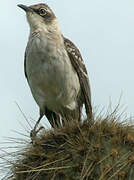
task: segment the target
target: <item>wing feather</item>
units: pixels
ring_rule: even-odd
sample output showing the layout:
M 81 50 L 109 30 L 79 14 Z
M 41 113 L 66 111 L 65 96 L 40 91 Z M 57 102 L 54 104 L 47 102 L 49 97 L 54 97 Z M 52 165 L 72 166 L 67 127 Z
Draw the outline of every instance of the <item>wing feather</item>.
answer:
M 79 50 L 78 49 L 70 40 L 64 37 L 64 43 L 69 57 L 72 64 L 78 75 L 79 79 L 82 92 L 82 94 L 84 98 L 84 102 L 86 110 L 86 113 L 89 118 L 93 117 L 92 116 L 92 113 L 91 98 L 90 84 L 89 83 L 88 74 L 83 60 Z

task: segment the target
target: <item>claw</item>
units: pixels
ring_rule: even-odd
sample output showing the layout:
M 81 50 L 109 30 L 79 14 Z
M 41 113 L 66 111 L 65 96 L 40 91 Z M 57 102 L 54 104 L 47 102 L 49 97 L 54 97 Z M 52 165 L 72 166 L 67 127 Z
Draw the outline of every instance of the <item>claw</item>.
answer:
M 36 137 L 37 131 L 36 132 L 33 128 L 33 130 L 31 130 L 30 134 L 30 138 Z
M 31 129 L 30 135 L 32 145 L 34 140 L 35 141 L 36 138 L 38 133 L 39 133 L 40 130 L 45 129 L 42 125 L 38 130 L 33 129 L 32 131 Z
M 38 120 L 35 125 L 33 130 L 31 130 L 30 135 L 30 137 L 32 141 L 31 143 L 33 143 L 33 141 L 35 141 L 37 133 L 43 128 L 42 126 L 37 130 L 36 130 L 40 121 L 43 116 L 43 114 L 41 114 Z
M 40 130 L 45 129 L 42 125 L 36 132 L 36 135 Z

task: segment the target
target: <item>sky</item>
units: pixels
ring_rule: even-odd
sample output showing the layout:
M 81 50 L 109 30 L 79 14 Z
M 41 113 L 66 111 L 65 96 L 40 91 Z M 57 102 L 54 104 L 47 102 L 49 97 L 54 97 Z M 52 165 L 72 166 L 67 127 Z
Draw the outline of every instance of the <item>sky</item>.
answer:
M 5 0 L 1 2 L 0 11 L 0 90 L 0 114 L 1 118 L 0 133 L 0 142 L 4 142 L 4 137 L 15 137 L 18 135 L 12 131 L 15 130 L 25 134 L 25 128 L 23 127 L 30 128 L 22 114 L 22 111 L 28 120 L 37 120 L 38 116 L 38 108 L 32 96 L 23 72 L 24 70 L 23 63 L 24 65 L 24 53 L 28 38 L 29 32 L 29 27 L 26 21 L 25 14 L 21 9 L 16 6 L 19 4 L 32 5 L 41 2 L 47 3 L 52 8 L 59 20 L 62 33 L 74 42 L 80 50 L 81 53 L 87 68 L 91 85 L 92 99 L 92 103 L 100 109 L 104 107 L 107 108 L 111 100 L 114 108 L 117 104 L 122 94 L 121 103 L 126 109 L 128 116 L 133 116 L 134 98 L 134 43 L 134 0 L 92 0 L 94 1 L 86 0 L 82 1 L 74 0 L 63 0 L 55 1 L 49 0 L 45 1 L 31 0 L 30 1 L 26 0 L 16 1 Z M 46 127 L 49 127 L 47 120 L 45 118 L 41 121 L 45 122 Z M 17 105 L 18 104 L 21 110 L 21 112 Z

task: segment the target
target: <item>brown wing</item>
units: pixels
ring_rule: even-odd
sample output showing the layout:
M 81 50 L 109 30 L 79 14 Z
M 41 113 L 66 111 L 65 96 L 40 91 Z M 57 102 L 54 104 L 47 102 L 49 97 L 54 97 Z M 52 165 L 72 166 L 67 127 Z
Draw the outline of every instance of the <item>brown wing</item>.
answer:
M 66 49 L 68 53 L 68 55 L 72 64 L 78 75 L 79 79 L 82 92 L 82 94 L 84 98 L 84 102 L 86 110 L 87 117 L 90 118 L 92 117 L 92 113 L 91 98 L 91 94 L 89 82 L 87 71 L 83 60 L 79 50 L 78 49 L 71 41 L 64 37 L 64 42 Z

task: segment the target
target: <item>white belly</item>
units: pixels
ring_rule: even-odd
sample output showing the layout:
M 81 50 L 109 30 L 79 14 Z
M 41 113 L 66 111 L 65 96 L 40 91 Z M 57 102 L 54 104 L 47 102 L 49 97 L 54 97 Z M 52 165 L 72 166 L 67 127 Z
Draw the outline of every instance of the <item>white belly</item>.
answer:
M 51 110 L 57 111 L 63 107 L 67 107 L 71 109 L 74 109 L 76 105 L 76 99 L 80 90 L 80 86 L 79 81 L 77 74 L 74 69 L 73 69 L 69 59 L 66 53 L 66 51 L 61 52 L 58 48 L 54 49 L 54 53 L 53 54 L 48 52 L 48 49 L 45 48 L 40 46 L 40 41 L 41 40 L 37 39 L 31 43 L 26 54 L 26 71 L 28 78 L 28 82 L 34 98 L 39 106 L 42 110 L 46 107 L 47 107 Z

